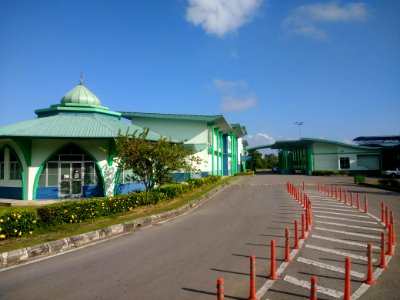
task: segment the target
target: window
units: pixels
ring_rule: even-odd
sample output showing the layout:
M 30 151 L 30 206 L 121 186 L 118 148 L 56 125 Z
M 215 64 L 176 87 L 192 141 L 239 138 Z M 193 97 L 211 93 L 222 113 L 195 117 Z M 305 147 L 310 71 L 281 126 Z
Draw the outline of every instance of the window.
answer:
M 132 170 L 127 170 L 121 169 L 118 180 L 118 184 L 119 182 L 120 184 L 134 182 L 135 180 L 134 181 Z
M 13 151 L 10 151 L 10 180 L 20 180 L 21 178 L 21 172 L 18 159 Z
M 340 160 L 340 169 L 350 169 L 350 162 L 349 157 L 341 157 Z
M 100 177 L 100 175 L 97 168 L 96 167 L 95 162 L 85 162 L 84 165 L 84 185 L 97 185 Z

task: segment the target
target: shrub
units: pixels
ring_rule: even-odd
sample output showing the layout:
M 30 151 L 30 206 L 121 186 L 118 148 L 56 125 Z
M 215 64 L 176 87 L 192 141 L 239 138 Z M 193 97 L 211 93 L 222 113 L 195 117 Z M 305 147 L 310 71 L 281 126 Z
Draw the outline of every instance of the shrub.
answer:
M 359 175 L 355 175 L 354 178 L 354 183 L 364 183 L 365 181 L 365 175 L 357 174 Z
M 19 237 L 23 235 L 27 235 L 32 234 L 37 227 L 38 226 L 37 221 L 38 217 L 35 210 L 18 209 L 14 210 L 7 210 L 1 211 L 0 216 L 0 239 L 4 239 L 12 237 Z
M 386 186 L 389 186 L 396 187 L 400 186 L 399 180 L 398 182 L 396 179 L 380 179 L 378 180 L 379 184 Z
M 331 170 L 316 170 L 312 172 L 312 175 L 317 176 L 330 176 L 335 174 L 335 172 Z
M 243 176 L 254 175 L 254 171 L 250 170 L 247 170 L 249 171 L 236 173 L 235 172 L 234 176 Z

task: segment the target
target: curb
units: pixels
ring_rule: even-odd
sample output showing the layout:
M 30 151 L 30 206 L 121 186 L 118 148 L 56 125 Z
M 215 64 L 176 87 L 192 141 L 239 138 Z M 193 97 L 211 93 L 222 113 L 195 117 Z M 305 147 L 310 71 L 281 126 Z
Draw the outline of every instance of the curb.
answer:
M 25 248 L 5 252 L 0 254 L 0 269 L 4 269 L 15 265 L 25 263 L 29 261 L 63 252 L 70 249 L 75 248 L 122 234 L 127 232 L 131 232 L 147 226 L 171 219 L 172 219 L 190 211 L 207 200 L 213 195 L 225 188 L 230 182 L 224 184 L 192 201 L 178 208 L 158 214 L 153 215 L 122 223 L 106 227 L 102 229 L 57 240 Z

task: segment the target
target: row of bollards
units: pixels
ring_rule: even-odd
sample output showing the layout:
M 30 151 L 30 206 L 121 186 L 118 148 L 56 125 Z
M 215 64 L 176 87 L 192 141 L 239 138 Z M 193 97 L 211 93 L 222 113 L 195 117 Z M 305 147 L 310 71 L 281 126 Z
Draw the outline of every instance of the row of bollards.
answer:
M 298 220 L 294 220 L 294 244 L 293 249 L 300 249 L 300 240 L 306 240 L 307 236 L 306 233 L 310 231 L 312 223 L 312 217 L 311 202 L 305 191 L 305 186 L 303 181 L 302 188 L 297 188 L 294 184 L 287 182 L 287 190 L 293 197 L 305 210 L 301 217 L 301 233 L 299 238 L 299 224 Z M 386 255 L 393 256 L 394 252 L 393 246 L 396 244 L 394 229 L 394 219 L 393 212 L 390 210 L 390 217 L 388 208 L 382 201 L 381 208 L 381 221 L 388 232 L 387 250 L 385 247 L 385 233 L 381 232 L 381 248 L 379 268 L 388 268 L 386 261 Z M 350 193 L 335 185 L 321 184 L 318 180 L 318 191 L 329 196 L 334 197 L 341 202 L 361 210 L 360 199 L 359 194 L 356 194 L 356 207 L 352 191 Z M 343 300 L 351 300 L 351 259 L 346 256 L 345 263 L 344 293 Z M 250 283 L 249 300 L 258 300 L 256 293 L 256 273 L 255 256 L 250 256 Z M 270 274 L 266 277 L 270 280 L 279 280 L 279 276 L 276 269 L 276 255 L 275 251 L 276 241 L 271 239 L 270 244 L 270 256 L 271 260 L 270 265 Z M 367 244 L 367 274 L 364 283 L 371 285 L 375 285 L 375 280 L 373 276 L 372 251 L 372 244 Z M 285 253 L 284 262 L 289 263 L 293 260 L 290 256 L 290 230 L 285 227 Z M 316 276 L 311 277 L 310 294 L 310 299 L 316 300 L 318 288 L 317 285 L 318 280 Z M 224 300 L 224 281 L 221 277 L 217 279 L 217 300 Z M 364 206 L 363 211 L 368 214 L 368 205 L 367 196 L 364 196 Z

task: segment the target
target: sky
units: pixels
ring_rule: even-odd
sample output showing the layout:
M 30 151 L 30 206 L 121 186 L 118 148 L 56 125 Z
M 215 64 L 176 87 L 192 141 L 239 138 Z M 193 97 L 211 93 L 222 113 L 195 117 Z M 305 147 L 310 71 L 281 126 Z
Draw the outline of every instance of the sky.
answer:
M 36 118 L 35 110 L 59 104 L 62 96 L 78 84 L 82 71 L 84 83 L 100 100 L 103 105 L 114 111 L 121 111 L 213 115 L 223 115 L 229 123 L 239 123 L 247 128 L 249 146 L 269 144 L 279 140 L 295 140 L 301 137 L 324 139 L 348 143 L 358 136 L 400 135 L 400 0 L 361 1 L 239 0 L 136 0 L 131 1 L 81 0 L 0 0 L 0 126 Z

